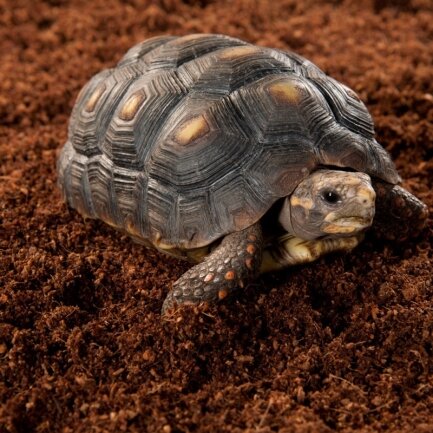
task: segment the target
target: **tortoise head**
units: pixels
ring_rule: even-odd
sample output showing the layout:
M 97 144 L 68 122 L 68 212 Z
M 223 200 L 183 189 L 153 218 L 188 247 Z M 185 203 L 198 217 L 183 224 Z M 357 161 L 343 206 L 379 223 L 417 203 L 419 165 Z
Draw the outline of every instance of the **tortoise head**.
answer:
M 352 236 L 366 229 L 371 226 L 375 212 L 375 199 L 376 195 L 371 183 L 370 177 L 364 173 L 322 169 L 315 171 L 300 183 L 290 196 L 286 197 L 285 201 L 279 216 L 279 221 L 287 231 L 302 239 L 309 240 L 325 237 L 333 237 Z

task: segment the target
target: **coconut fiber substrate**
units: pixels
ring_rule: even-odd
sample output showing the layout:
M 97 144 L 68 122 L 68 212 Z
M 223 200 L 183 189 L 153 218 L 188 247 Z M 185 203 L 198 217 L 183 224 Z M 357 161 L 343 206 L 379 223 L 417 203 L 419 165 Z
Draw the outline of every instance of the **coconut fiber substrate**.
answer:
M 370 109 L 376 125 L 377 138 L 391 154 L 402 177 L 404 187 L 424 201 L 433 214 L 433 5 L 430 0 L 300 1 L 224 1 L 188 0 L 134 1 L 0 0 L 0 432 L 26 433 L 37 432 L 297 432 L 433 432 L 433 228 L 431 218 L 420 237 L 403 242 L 380 241 L 372 231 L 352 253 L 328 255 L 314 263 L 263 276 L 234 297 L 215 306 L 201 308 L 187 307 L 172 317 L 161 317 L 160 308 L 171 285 L 190 265 L 147 250 L 98 220 L 85 220 L 63 203 L 56 185 L 56 154 L 66 139 L 68 118 L 79 89 L 99 70 L 114 66 L 130 46 L 151 36 L 166 34 L 182 35 L 199 32 L 225 33 L 261 45 L 293 50 L 315 62 L 322 70 L 354 89 Z

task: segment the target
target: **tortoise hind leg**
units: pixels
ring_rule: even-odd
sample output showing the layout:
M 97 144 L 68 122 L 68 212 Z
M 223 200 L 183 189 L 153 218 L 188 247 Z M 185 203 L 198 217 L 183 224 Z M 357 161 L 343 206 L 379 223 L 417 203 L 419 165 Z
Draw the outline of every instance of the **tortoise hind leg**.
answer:
M 426 205 L 413 195 L 406 190 L 399 186 L 386 183 L 379 180 L 373 180 L 373 186 L 376 192 L 376 211 L 373 226 L 376 233 L 381 237 L 391 240 L 397 240 L 402 241 L 412 237 L 416 237 L 425 226 L 428 215 L 428 209 Z
M 218 247 L 207 256 L 203 262 L 194 266 L 186 272 L 176 281 L 164 302 L 162 309 L 163 314 L 177 305 L 184 304 L 196 304 L 204 301 L 211 302 L 217 301 L 226 297 L 238 288 L 243 286 L 258 276 L 262 256 L 263 238 L 260 223 L 256 224 L 242 231 L 233 233 L 226 236 Z

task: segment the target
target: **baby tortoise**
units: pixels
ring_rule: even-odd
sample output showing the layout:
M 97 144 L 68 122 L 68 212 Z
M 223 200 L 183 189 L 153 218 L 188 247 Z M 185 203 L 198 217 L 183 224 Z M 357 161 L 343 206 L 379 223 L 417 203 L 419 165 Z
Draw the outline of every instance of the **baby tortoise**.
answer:
M 60 155 L 57 168 L 60 188 L 67 203 L 86 217 L 98 218 L 127 233 L 135 240 L 169 254 L 197 263 L 175 282 L 163 305 L 163 311 L 180 304 L 223 299 L 264 272 L 312 261 L 326 253 L 354 248 L 362 239 L 364 231 L 374 223 L 378 232 L 391 239 L 404 239 L 418 234 L 427 219 L 427 207 L 398 184 L 401 180 L 389 155 L 375 139 L 372 119 L 365 106 L 351 89 L 326 75 L 311 62 L 294 53 L 251 45 L 238 39 L 221 35 L 198 34 L 183 37 L 161 36 L 144 41 L 130 49 L 115 68 L 99 72 L 80 92 L 70 120 L 68 139 Z

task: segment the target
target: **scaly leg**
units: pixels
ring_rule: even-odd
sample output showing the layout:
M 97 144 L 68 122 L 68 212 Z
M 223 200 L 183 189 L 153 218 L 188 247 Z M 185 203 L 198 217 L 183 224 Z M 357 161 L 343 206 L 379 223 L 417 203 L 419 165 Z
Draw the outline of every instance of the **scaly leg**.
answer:
M 258 276 L 262 256 L 263 240 L 260 222 L 244 230 L 227 235 L 216 249 L 209 254 L 203 262 L 194 266 L 186 272 L 176 281 L 164 302 L 162 309 L 163 313 L 177 305 L 184 304 L 195 304 L 204 301 L 212 302 L 223 299 L 229 295 L 238 288 L 242 288 L 249 282 Z
M 289 234 L 283 236 L 276 240 L 273 244 L 266 247 L 263 253 L 263 258 L 259 273 L 263 273 L 281 269 L 295 265 L 311 262 L 316 260 L 323 255 L 337 251 L 350 251 L 362 241 L 365 236 L 361 233 L 355 236 L 338 238 L 325 238 L 307 241 Z

